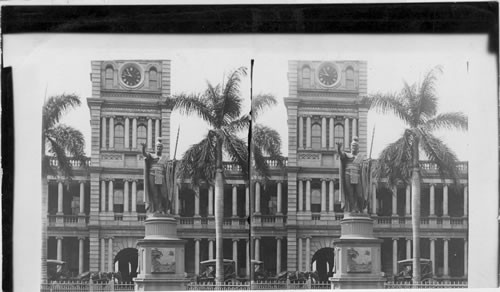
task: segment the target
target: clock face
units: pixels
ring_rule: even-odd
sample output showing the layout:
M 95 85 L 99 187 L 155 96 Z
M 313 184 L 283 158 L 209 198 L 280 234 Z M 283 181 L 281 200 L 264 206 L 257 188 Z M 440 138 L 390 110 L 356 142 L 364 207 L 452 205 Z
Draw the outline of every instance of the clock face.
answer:
M 336 84 L 339 79 L 339 75 L 336 66 L 331 63 L 324 63 L 319 67 L 318 74 L 318 79 L 319 81 L 323 86 L 330 87 Z
M 125 65 L 121 72 L 121 79 L 122 81 L 126 86 L 133 87 L 137 86 L 141 81 L 142 80 L 142 76 L 141 72 L 136 66 L 129 64 L 130 65 Z

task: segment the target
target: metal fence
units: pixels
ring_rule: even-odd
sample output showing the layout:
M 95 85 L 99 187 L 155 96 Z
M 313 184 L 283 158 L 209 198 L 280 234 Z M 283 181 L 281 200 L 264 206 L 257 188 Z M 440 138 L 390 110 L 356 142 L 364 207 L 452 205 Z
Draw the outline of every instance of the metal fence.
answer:
M 384 288 L 389 289 L 434 289 L 455 288 L 468 288 L 468 283 L 465 281 L 445 281 L 441 282 L 435 281 L 430 281 L 428 282 L 419 283 L 403 282 L 387 282 L 384 284 Z
M 94 292 L 115 291 L 119 292 L 124 291 L 134 291 L 134 283 L 115 283 L 111 282 L 105 283 L 78 282 L 77 282 L 70 282 L 61 282 L 41 283 L 41 292 Z
M 304 282 L 296 283 L 281 281 L 255 281 L 257 282 L 231 283 L 219 283 L 218 285 L 214 283 L 192 283 L 188 284 L 188 290 L 199 290 L 203 291 L 224 290 L 289 290 L 308 289 L 306 290 L 315 289 L 331 289 L 331 282 L 319 282 L 313 283 L 309 281 Z

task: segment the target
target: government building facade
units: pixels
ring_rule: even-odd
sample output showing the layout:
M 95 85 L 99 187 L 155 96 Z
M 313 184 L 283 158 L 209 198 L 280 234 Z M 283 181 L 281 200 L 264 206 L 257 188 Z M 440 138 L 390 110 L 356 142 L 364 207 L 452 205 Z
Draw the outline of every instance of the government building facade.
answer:
M 285 98 L 288 127 L 288 157 L 283 168 L 278 167 L 276 161 L 269 161 L 272 176 L 268 182 L 254 181 L 251 189 L 237 165 L 225 162 L 224 213 L 224 258 L 235 260 L 239 276 L 248 277 L 250 266 L 249 255 L 264 262 L 265 270 L 276 274 L 282 271 L 318 271 L 321 280 L 325 280 L 333 268 L 328 259 L 333 253 L 333 240 L 340 237 L 340 221 L 343 217 L 339 187 L 339 161 L 335 143 L 342 143 L 347 151 L 353 136 L 359 136 L 360 152 L 369 153 L 367 123 L 368 105 L 362 102 L 367 93 L 367 63 L 362 61 L 288 61 L 289 94 Z M 114 61 L 92 61 L 91 66 L 92 96 L 86 99 L 90 111 L 91 151 L 86 168 L 74 163 L 75 175 L 68 188 L 58 176 L 49 176 L 43 192 L 48 203 L 47 258 L 66 261 L 70 270 L 75 274 L 87 271 L 120 271 L 124 281 L 131 281 L 137 274 L 137 240 L 144 238 L 144 221 L 146 217 L 144 198 L 142 143 L 146 144 L 148 151 L 152 151 L 157 137 L 162 137 L 165 155 L 170 156 L 171 146 L 170 118 L 172 110 L 164 101 L 170 96 L 171 64 L 169 60 L 118 60 Z M 460 178 L 458 186 L 450 179 L 440 179 L 435 164 L 421 161 L 423 178 L 421 209 L 421 257 L 431 259 L 435 278 L 467 280 L 468 240 L 468 175 L 466 162 L 460 163 Z M 382 270 L 388 277 L 397 273 L 397 261 L 412 257 L 411 196 L 410 186 L 403 185 L 390 189 L 381 181 L 373 184 L 368 212 L 373 219 L 375 236 L 383 240 L 381 250 Z M 179 238 L 186 240 L 185 265 L 187 274 L 199 274 L 201 261 L 215 258 L 214 189 L 206 184 L 194 190 L 186 182 L 177 181 L 174 213 L 177 218 Z

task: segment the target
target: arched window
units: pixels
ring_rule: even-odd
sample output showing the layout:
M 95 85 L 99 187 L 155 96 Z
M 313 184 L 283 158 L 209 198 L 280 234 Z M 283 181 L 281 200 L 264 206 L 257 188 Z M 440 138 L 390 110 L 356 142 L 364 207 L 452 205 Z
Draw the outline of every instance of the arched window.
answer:
M 321 147 L 321 128 L 320 124 L 316 123 L 312 125 L 311 137 L 312 143 L 311 142 L 312 149 L 320 149 Z
M 116 124 L 114 130 L 114 147 L 117 149 L 123 149 L 124 147 L 124 134 L 125 136 L 124 130 L 124 126 L 121 124 Z
M 344 129 L 343 125 L 339 124 L 336 124 L 334 128 L 335 133 L 334 135 L 335 139 L 334 140 L 336 146 L 336 143 L 344 143 Z M 345 148 L 345 145 L 344 146 Z
M 113 87 L 114 71 L 112 66 L 110 65 L 106 67 L 105 74 L 105 88 L 111 88 Z
M 149 72 L 149 87 L 152 89 L 157 89 L 158 87 L 158 76 L 156 68 L 152 67 Z
M 141 150 L 141 143 L 147 143 L 147 130 L 146 126 L 141 124 L 141 125 L 138 126 L 137 131 L 137 148 L 138 146 Z
M 355 88 L 354 79 L 354 71 L 352 67 L 348 67 L 346 70 L 346 88 L 349 89 L 353 89 Z
M 311 72 L 309 67 L 308 66 L 304 66 L 302 70 L 302 82 L 303 88 L 310 88 L 311 86 Z
M 124 205 L 124 195 L 123 190 L 119 189 L 118 189 L 114 191 L 113 202 L 114 206 L 113 206 L 115 214 L 116 213 L 123 213 Z

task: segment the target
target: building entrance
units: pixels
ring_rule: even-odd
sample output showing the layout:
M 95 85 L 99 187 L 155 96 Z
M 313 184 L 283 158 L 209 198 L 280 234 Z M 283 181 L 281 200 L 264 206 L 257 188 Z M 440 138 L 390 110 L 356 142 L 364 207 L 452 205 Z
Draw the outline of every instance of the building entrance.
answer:
M 137 276 L 138 260 L 138 250 L 134 248 L 125 248 L 118 253 L 115 258 L 115 267 L 117 266 L 119 273 L 120 271 L 122 282 L 132 282 L 132 279 Z
M 322 248 L 313 255 L 312 260 L 312 264 L 313 270 L 317 271 L 318 275 L 319 281 L 324 282 L 328 281 L 328 277 L 330 277 L 333 275 L 334 255 L 334 248 Z

